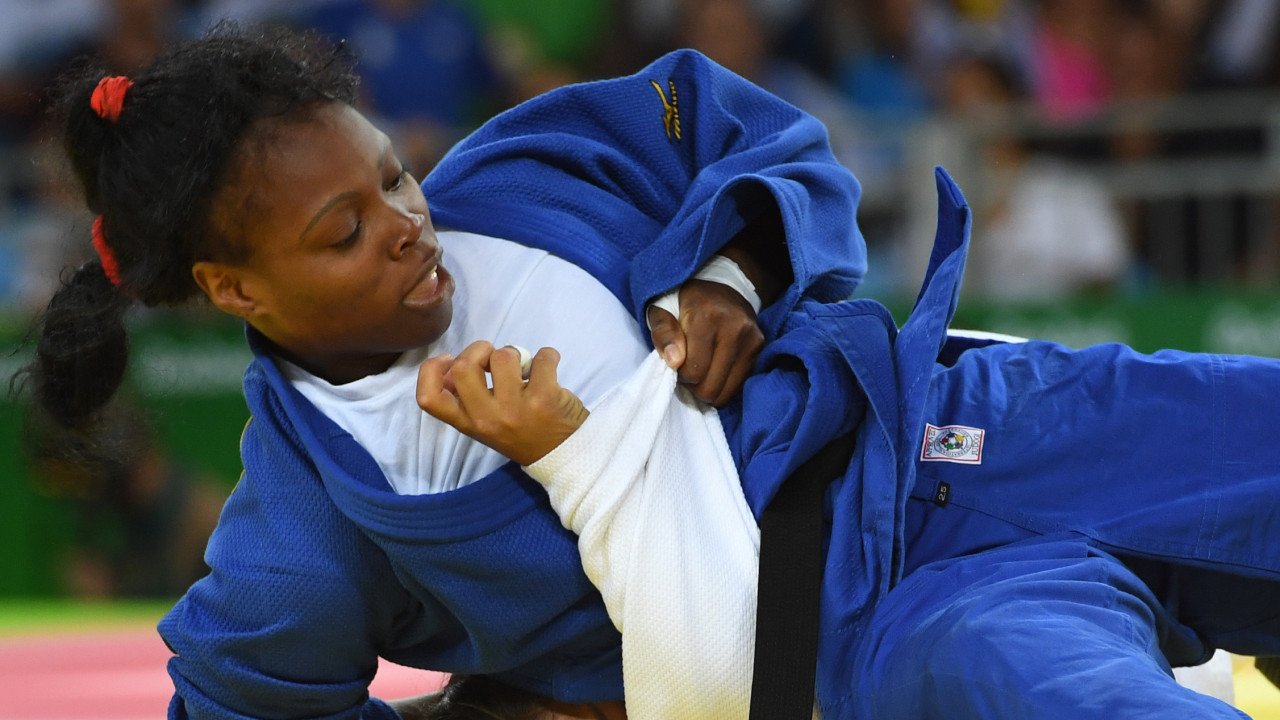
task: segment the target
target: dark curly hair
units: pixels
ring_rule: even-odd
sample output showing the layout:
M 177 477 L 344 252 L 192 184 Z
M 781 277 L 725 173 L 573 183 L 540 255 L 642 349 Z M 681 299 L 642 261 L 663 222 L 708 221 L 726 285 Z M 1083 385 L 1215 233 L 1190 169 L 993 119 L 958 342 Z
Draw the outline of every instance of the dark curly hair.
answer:
M 35 358 L 26 375 L 37 403 L 53 418 L 69 427 L 85 423 L 112 397 L 123 379 L 129 353 L 123 315 L 135 301 L 147 306 L 179 305 L 201 294 L 190 273 L 193 263 L 206 259 L 237 262 L 248 252 L 239 240 L 211 225 L 212 204 L 225 182 L 234 159 L 263 120 L 300 118 L 326 102 L 354 103 L 357 82 L 350 56 L 342 47 L 318 35 L 279 28 L 244 29 L 224 24 L 164 55 L 132 79 L 117 121 L 104 120 L 91 107 L 90 97 L 105 73 L 94 61 L 81 62 L 56 83 L 54 111 L 62 131 L 62 143 L 82 187 L 87 207 L 102 218 L 103 235 L 119 266 L 120 288 L 109 281 L 99 260 L 91 260 L 65 279 L 40 320 Z
M 454 675 L 443 689 L 433 697 L 430 705 L 422 715 L 433 720 L 541 720 L 549 716 L 545 698 L 503 683 L 487 676 L 477 675 Z

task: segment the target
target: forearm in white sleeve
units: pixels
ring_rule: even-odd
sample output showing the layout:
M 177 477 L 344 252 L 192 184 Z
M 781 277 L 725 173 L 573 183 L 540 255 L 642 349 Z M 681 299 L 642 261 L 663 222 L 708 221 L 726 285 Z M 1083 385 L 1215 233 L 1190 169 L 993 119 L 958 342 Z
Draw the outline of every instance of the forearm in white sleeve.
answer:
M 656 353 L 649 355 L 636 373 L 596 403 L 584 425 L 560 446 L 526 470 L 546 487 L 552 504 L 567 528 L 578 534 L 585 573 L 600 590 L 611 618 L 623 635 L 623 665 L 628 715 L 635 720 L 748 718 L 754 644 L 759 532 L 743 496 L 716 409 L 698 404 L 676 381 L 676 375 Z

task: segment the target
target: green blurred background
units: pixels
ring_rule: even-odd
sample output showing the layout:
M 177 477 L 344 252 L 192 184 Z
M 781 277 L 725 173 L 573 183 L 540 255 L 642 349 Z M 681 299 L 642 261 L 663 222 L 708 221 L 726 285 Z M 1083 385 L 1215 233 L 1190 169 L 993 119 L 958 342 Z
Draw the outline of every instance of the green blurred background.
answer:
M 239 384 L 250 357 L 240 324 L 205 315 L 155 316 L 136 324 L 132 342 L 132 364 L 126 382 L 126 393 L 145 410 L 170 458 L 229 493 L 241 471 L 237 442 L 248 416 Z M 33 479 L 33 472 L 22 451 L 22 410 L 11 394 L 5 393 L 0 409 L 0 549 L 0 597 L 53 597 L 67 592 L 62 570 L 71 555 L 75 516 L 72 504 L 43 490 Z M 0 321 L 0 347 L 16 348 L 28 332 L 21 320 L 10 318 Z M 28 360 L 30 348 L 6 352 L 0 365 L 0 375 L 7 380 Z

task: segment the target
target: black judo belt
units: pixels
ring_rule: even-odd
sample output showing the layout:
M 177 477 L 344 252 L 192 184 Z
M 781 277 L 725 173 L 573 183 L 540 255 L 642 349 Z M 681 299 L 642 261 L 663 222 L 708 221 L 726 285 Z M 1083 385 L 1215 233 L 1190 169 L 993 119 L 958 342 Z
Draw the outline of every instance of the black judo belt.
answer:
M 809 720 L 812 715 L 816 677 L 820 595 L 824 561 L 822 550 L 824 523 L 824 498 L 827 485 L 845 472 L 854 449 L 854 432 L 835 438 L 783 482 L 773 500 L 762 512 L 754 664 L 749 720 Z

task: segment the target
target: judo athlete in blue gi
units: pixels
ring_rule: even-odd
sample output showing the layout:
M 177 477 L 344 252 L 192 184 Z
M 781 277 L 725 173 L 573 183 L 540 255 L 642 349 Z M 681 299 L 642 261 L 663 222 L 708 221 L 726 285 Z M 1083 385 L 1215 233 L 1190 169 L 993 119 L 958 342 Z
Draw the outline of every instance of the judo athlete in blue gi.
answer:
M 333 419 L 417 371 L 411 360 L 454 342 L 457 327 L 544 328 L 558 347 L 618 327 L 622 335 L 563 360 L 557 385 L 554 353 L 540 352 L 529 384 L 540 396 L 541 437 L 508 457 L 567 437 L 582 407 L 571 402 L 638 365 L 652 339 L 642 328 L 649 301 L 676 287 L 693 307 L 698 269 L 765 229 L 777 230 L 790 262 L 764 267 L 780 284 L 756 317 L 764 350 L 736 325 L 682 316 L 674 362 L 687 374 L 708 356 L 718 377 L 694 377 L 703 399 L 716 400 L 747 504 L 757 517 L 789 473 L 834 437 L 853 431 L 858 448 L 847 472 L 831 486 L 817 699 L 823 718 L 1238 717 L 1237 711 L 1177 687 L 1168 665 L 1202 661 L 1213 647 L 1280 655 L 1273 615 L 1278 565 L 1269 400 L 1280 385 L 1280 362 L 1174 353 L 1145 357 L 1115 345 L 1076 352 L 1039 342 L 970 349 L 952 358 L 946 338 L 968 247 L 969 212 L 951 179 L 939 171 L 939 233 L 919 300 L 901 329 L 878 302 L 849 299 L 865 271 L 865 247 L 854 221 L 859 185 L 832 157 L 819 122 L 693 52 L 672 53 L 631 77 L 562 88 L 501 115 L 454 148 L 418 189 L 383 136 L 350 108 L 355 88 L 343 61 L 293 37 L 250 38 L 223 31 L 168 55 L 133 79 L 80 77 L 63 98 L 66 143 L 95 213 L 98 259 L 80 268 L 49 306 L 33 378 L 39 400 L 64 423 L 84 422 L 113 392 L 123 370 L 123 313 L 132 303 L 175 304 L 200 295 L 246 321 L 254 359 L 245 376 L 244 474 L 206 551 L 210 570 L 160 623 L 175 687 L 169 718 L 386 718 L 431 716 L 431 703 L 395 705 L 367 695 L 379 656 L 410 666 L 483 676 L 566 703 L 599 703 L 623 698 L 620 639 L 543 489 L 515 464 L 419 418 L 407 474 L 378 442 L 383 433 Z M 486 293 L 538 291 L 498 313 L 478 310 Z M 490 369 L 509 371 L 513 353 L 493 352 Z M 457 461 L 436 478 L 436 457 Z M 375 393 L 341 405 L 347 390 Z M 581 328 L 614 312 L 622 321 Z M 434 487 L 401 490 L 426 475 Z

